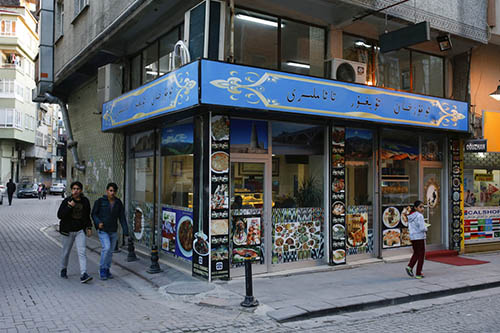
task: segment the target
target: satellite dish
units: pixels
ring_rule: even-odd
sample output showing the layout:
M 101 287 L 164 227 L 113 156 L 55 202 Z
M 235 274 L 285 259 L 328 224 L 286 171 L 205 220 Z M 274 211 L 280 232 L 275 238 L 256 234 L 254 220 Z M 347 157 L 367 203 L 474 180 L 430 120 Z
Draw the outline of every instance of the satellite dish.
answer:
M 351 64 L 344 62 L 337 67 L 336 74 L 336 79 L 341 81 L 350 82 L 355 82 L 356 80 L 356 74 L 355 70 Z

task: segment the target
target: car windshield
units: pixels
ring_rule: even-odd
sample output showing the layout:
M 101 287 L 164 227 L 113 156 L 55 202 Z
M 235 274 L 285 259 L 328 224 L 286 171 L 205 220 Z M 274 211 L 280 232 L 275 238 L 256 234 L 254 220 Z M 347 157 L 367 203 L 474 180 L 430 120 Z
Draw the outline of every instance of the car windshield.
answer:
M 21 189 L 30 189 L 34 187 L 34 184 L 22 184 L 21 187 Z

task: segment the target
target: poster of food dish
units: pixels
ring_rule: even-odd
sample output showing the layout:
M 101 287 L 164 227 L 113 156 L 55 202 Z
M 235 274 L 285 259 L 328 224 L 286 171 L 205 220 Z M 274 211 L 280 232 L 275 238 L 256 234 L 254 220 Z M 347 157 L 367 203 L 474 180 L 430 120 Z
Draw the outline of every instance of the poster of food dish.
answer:
M 231 262 L 235 266 L 240 266 L 244 261 L 247 256 L 252 261 L 258 261 L 263 262 L 262 250 L 261 246 L 262 246 L 262 209 L 234 209 L 231 213 L 232 216 L 231 221 L 231 230 L 232 254 Z
M 273 242 L 272 247 L 272 264 L 314 259 L 313 260 L 324 258 L 324 243 L 323 230 L 324 212 L 322 208 L 316 207 L 310 208 L 274 208 L 272 212 L 272 219 L 273 223 L 272 238 Z
M 451 246 L 453 250 L 461 251 L 464 243 L 464 236 L 463 231 L 464 219 L 462 212 L 464 208 L 463 195 L 463 141 L 459 139 L 450 139 L 451 165 L 450 163 L 451 171 L 451 182 L 450 180 L 452 197 L 451 208 L 452 223 L 451 228 Z
M 211 267 L 210 272 L 212 280 L 220 279 L 225 280 L 229 279 L 230 238 L 229 233 L 229 198 L 230 160 L 229 156 L 230 148 L 230 121 L 229 117 L 220 115 L 213 115 L 211 118 L 211 149 L 210 168 L 211 172 L 210 179 L 210 202 L 209 206 L 210 210 L 210 235 L 209 239 L 210 245 L 210 255 Z
M 337 265 L 346 263 L 346 208 L 345 185 L 345 149 L 346 129 L 343 127 L 332 127 L 331 138 L 331 200 L 332 204 L 331 208 L 330 231 L 331 238 L 330 245 L 330 264 Z
M 347 246 L 348 249 L 353 248 L 357 248 L 361 250 L 360 252 L 366 252 L 363 249 L 367 247 L 368 241 L 368 210 L 366 206 L 349 206 L 348 208 L 346 222 Z
M 411 246 L 411 242 L 409 238 L 408 221 L 408 216 L 410 213 L 410 209 L 411 203 L 406 205 L 382 205 L 382 244 L 383 248 L 396 248 L 400 247 Z
M 193 214 L 191 209 L 187 208 L 165 206 L 162 207 L 162 250 L 173 253 L 178 256 L 188 260 L 192 260 L 194 235 L 193 230 Z

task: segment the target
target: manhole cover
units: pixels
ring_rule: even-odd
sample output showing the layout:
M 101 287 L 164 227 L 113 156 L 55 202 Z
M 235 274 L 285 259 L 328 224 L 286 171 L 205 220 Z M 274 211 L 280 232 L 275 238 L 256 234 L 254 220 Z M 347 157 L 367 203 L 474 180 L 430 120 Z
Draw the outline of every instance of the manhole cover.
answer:
M 216 287 L 207 283 L 199 282 L 181 282 L 179 283 L 175 283 L 165 287 L 165 292 L 169 294 L 180 295 L 194 295 L 212 290 Z

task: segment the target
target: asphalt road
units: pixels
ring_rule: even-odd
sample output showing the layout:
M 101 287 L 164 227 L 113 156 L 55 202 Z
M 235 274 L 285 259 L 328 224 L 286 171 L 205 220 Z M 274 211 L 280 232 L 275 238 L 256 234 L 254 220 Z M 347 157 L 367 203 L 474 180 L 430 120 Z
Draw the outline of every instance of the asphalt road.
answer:
M 0 205 L 0 332 L 254 332 L 378 332 L 383 331 L 404 332 L 500 332 L 500 319 L 497 312 L 500 307 L 500 288 L 373 310 L 282 324 L 278 324 L 264 315 L 197 305 L 169 299 L 142 279 L 118 267 L 111 268 L 116 279 L 105 281 L 97 280 L 97 254 L 87 252 L 89 272 L 95 278 L 90 284 L 81 284 L 75 248 L 70 258 L 67 280 L 59 278 L 59 258 L 61 250 L 59 245 L 45 236 L 41 229 L 57 222 L 55 215 L 61 198 L 49 195 L 46 201 L 14 198 L 13 206 Z

